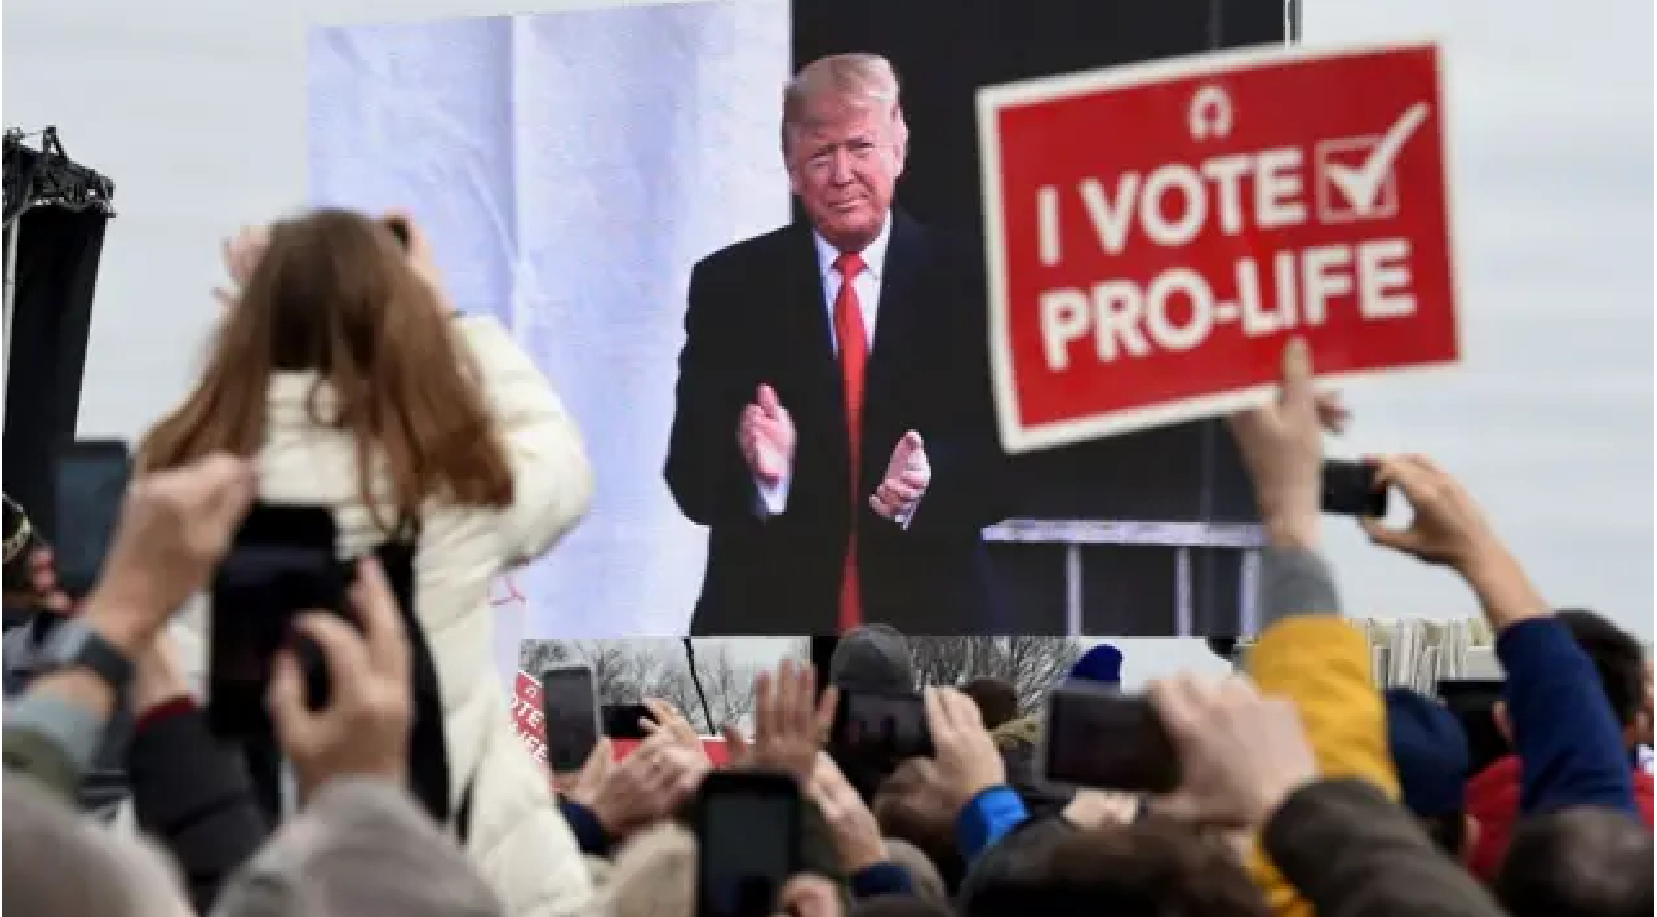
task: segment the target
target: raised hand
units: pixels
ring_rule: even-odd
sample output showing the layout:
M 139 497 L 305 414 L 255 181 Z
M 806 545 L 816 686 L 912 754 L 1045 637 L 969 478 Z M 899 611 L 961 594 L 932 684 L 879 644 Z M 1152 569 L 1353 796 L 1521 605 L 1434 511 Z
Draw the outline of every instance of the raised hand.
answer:
M 796 442 L 795 428 L 789 415 L 770 385 L 762 383 L 757 388 L 755 400 L 743 409 L 739 423 L 738 443 L 748 467 L 757 478 L 767 486 L 776 486 L 792 467 Z
M 269 243 L 269 228 L 262 226 L 243 226 L 235 237 L 224 240 L 222 244 L 222 256 L 232 286 L 214 288 L 213 295 L 223 308 L 232 308 L 248 284 Z
M 921 435 L 911 429 L 900 439 L 894 448 L 883 479 L 869 499 L 869 505 L 876 513 L 887 519 L 900 520 L 913 512 L 930 483 L 931 470 Z
M 1005 763 L 992 738 L 984 728 L 978 707 L 968 696 L 951 687 L 928 687 L 925 694 L 925 706 L 929 728 L 935 751 L 934 759 L 940 784 L 948 796 L 948 807 L 956 813 L 969 801 L 987 789 L 1006 783 Z
M 810 664 L 784 659 L 775 672 L 760 671 L 755 684 L 755 736 L 748 750 L 748 759 L 752 764 L 793 775 L 802 788 L 809 787 L 817 764 L 818 756 L 833 719 L 838 694 L 831 686 L 817 697 L 815 672 Z
M 1408 527 L 1395 528 L 1378 519 L 1361 519 L 1361 524 L 1374 543 L 1415 556 L 1426 562 L 1445 565 L 1465 573 L 1477 555 L 1501 550 L 1500 542 L 1475 502 L 1458 481 L 1423 455 L 1386 456 L 1375 460 L 1377 485 L 1401 490 L 1414 513 Z
M 104 635 L 131 649 L 144 647 L 188 597 L 203 587 L 225 552 L 256 491 L 253 467 L 246 460 L 217 452 L 189 465 L 139 476 L 128 488 L 116 534 L 94 591 L 84 604 L 85 614 Z
M 1175 793 L 1152 801 L 1160 814 L 1217 827 L 1258 828 L 1294 790 L 1318 777 L 1318 766 L 1295 706 L 1286 698 L 1261 696 L 1244 676 L 1236 675 L 1217 681 L 1186 675 L 1151 683 L 1148 695 L 1180 757 L 1183 784 Z

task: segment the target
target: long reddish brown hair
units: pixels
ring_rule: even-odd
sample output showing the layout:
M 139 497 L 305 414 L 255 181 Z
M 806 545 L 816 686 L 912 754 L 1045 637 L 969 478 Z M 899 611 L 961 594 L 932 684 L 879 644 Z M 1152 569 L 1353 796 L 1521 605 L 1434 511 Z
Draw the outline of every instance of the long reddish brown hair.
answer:
M 499 433 L 485 403 L 471 355 L 457 343 L 443 298 L 412 269 L 402 244 L 386 224 L 352 212 L 323 209 L 271 226 L 268 246 L 236 304 L 230 307 L 218 330 L 202 377 L 184 403 L 152 429 L 140 447 L 140 463 L 147 469 L 175 468 L 218 450 L 252 458 L 265 437 L 268 389 L 274 372 L 311 371 L 318 377 L 306 407 L 317 425 L 350 431 L 357 441 L 358 489 L 386 531 L 417 518 L 420 505 L 434 495 L 464 505 L 504 507 L 513 499 L 513 479 Z M 383 456 L 393 492 L 376 495 L 370 478 L 374 454 Z M 384 496 L 394 501 L 397 519 L 385 519 L 379 510 Z

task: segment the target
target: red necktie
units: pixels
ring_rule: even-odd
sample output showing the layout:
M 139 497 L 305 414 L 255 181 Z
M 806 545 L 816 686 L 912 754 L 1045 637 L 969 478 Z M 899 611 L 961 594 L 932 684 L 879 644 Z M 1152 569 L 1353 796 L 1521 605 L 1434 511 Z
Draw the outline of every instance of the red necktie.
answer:
M 834 304 L 833 318 L 842 374 L 850 451 L 851 520 L 839 600 L 839 623 L 842 633 L 857 626 L 862 622 L 857 560 L 856 525 L 859 515 L 861 489 L 859 479 L 861 416 L 865 367 L 868 354 L 868 344 L 861 306 L 853 283 L 865 267 L 863 259 L 857 253 L 843 253 L 835 261 L 834 268 L 843 278 Z

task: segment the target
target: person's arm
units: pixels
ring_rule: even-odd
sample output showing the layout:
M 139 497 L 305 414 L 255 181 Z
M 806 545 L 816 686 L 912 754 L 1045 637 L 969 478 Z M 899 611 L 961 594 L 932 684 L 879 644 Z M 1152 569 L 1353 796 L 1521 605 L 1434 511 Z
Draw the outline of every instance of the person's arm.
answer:
M 597 815 L 589 806 L 561 797 L 557 800 L 559 808 L 573 835 L 582 854 L 589 857 L 608 858 L 613 851 L 614 841 Z
M 222 886 L 263 844 L 269 832 L 241 757 L 234 749 L 221 745 L 209 732 L 203 712 L 186 692 L 148 707 L 139 717 L 127 753 L 127 769 L 138 825 L 168 849 L 184 876 L 195 913 L 208 914 Z
M 578 523 L 590 507 L 594 489 L 594 474 L 579 430 L 547 380 L 496 319 L 489 317 L 457 318 L 458 333 L 473 356 L 486 399 L 500 430 L 514 480 L 514 500 L 502 518 L 502 534 L 508 556 L 517 564 L 542 555 Z
M 961 810 L 957 817 L 955 831 L 957 846 L 964 862 L 971 864 L 981 853 L 1029 819 L 1029 814 L 1022 800 L 1011 786 L 1003 784 L 986 789 L 971 799 Z
M 1384 705 L 1372 675 L 1370 646 L 1363 632 L 1342 618 L 1333 576 L 1325 561 L 1307 545 L 1316 544 L 1313 526 L 1289 526 L 1273 534 L 1273 544 L 1262 551 L 1258 602 L 1265 630 L 1247 655 L 1246 668 L 1262 693 L 1290 698 L 1299 710 L 1322 774 L 1331 777 L 1357 777 L 1369 781 L 1388 798 L 1397 798 L 1399 789 L 1388 746 Z M 1307 910 L 1267 856 L 1251 857 L 1250 869 L 1277 914 L 1299 914 Z
M 890 895 L 903 895 L 912 894 L 914 890 L 912 878 L 905 867 L 893 861 L 880 861 L 858 870 L 850 875 L 847 883 L 852 899 L 864 899 Z
M 76 702 L 55 691 L 30 691 L 6 705 L 0 750 L 6 770 L 31 776 L 73 805 L 78 790 L 100 747 L 108 713 L 100 713 L 96 706 Z
M 1636 814 L 1631 770 L 1618 725 L 1594 667 L 1564 624 L 1551 616 L 1525 620 L 1502 631 L 1496 641 L 1497 655 L 1507 675 L 1504 692 L 1513 739 L 1521 766 L 1521 813 L 1542 814 L 1575 805 L 1596 805 Z
M 786 485 L 781 484 L 768 495 L 763 495 L 743 458 L 736 438 L 744 399 L 753 394 L 737 381 L 731 361 L 742 342 L 728 314 L 740 305 L 716 278 L 716 270 L 705 260 L 692 269 L 685 322 L 685 341 L 679 360 L 679 375 L 675 393 L 675 410 L 664 473 L 669 488 L 682 513 L 693 522 L 709 527 L 728 517 L 776 514 L 786 503 Z
M 1367 779 L 1326 779 L 1308 785 L 1293 793 L 1267 821 L 1261 834 L 1266 851 L 1290 882 L 1309 900 L 1319 917 L 1500 917 L 1504 912 L 1463 867 L 1436 849 L 1412 817 Z

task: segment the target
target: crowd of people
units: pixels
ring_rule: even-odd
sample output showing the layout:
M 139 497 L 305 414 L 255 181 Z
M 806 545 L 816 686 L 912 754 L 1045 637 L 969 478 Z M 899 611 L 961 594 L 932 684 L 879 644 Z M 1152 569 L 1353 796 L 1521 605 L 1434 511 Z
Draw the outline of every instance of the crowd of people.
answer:
M 1301 342 L 1286 347 L 1280 397 L 1231 419 L 1269 536 L 1258 587 L 1265 628 L 1228 678 L 1175 677 L 1150 684 L 1147 698 L 1179 759 L 1178 788 L 1154 794 L 1056 784 L 1041 771 L 1042 713 L 1024 715 L 1005 684 L 915 685 L 902 634 L 875 624 L 850 631 L 824 676 L 793 660 L 759 676 L 752 729 L 727 729 L 728 761 L 716 767 L 683 715 L 655 701 L 647 739 L 619 761 L 603 741 L 577 774 L 548 774 L 514 735 L 489 648 L 487 580 L 513 562 L 545 550 L 580 517 L 591 485 L 578 439 L 547 385 L 492 320 L 452 318 L 416 227 L 406 249 L 383 221 L 325 212 L 271 228 L 246 275 L 200 388 L 147 439 L 99 585 L 80 603 L 56 589 L 48 550 L 31 558 L 30 587 L 41 608 L 64 617 L 39 669 L 7 704 L 4 721 L 4 895 L 20 912 L 41 917 L 112 915 L 698 915 L 708 849 L 697 814 L 715 774 L 766 774 L 799 788 L 798 862 L 765 906 L 792 915 L 1400 915 L 1619 917 L 1652 909 L 1651 777 L 1633 759 L 1652 729 L 1650 668 L 1642 645 L 1597 614 L 1551 607 L 1460 484 L 1425 456 L 1378 457 L 1380 479 L 1410 503 L 1409 525 L 1363 522 L 1375 544 L 1454 571 L 1489 617 L 1507 680 L 1498 718 L 1513 754 L 1472 775 L 1460 723 L 1432 697 L 1376 686 L 1365 636 L 1342 617 L 1335 572 L 1321 555 L 1320 473 L 1331 412 Z M 180 661 L 178 610 L 210 580 L 253 502 L 283 498 L 340 506 L 342 539 L 363 555 L 349 593 L 353 625 L 324 612 L 300 617 L 295 628 L 324 658 L 331 691 L 318 703 L 293 649 L 275 656 L 267 701 L 274 741 L 291 777 L 271 790 L 246 749 L 215 735 Z M 837 760 L 824 745 L 842 691 L 910 691 L 922 688 L 932 751 L 873 774 Z M 79 793 L 123 715 L 131 812 L 109 824 L 82 817 Z M 391 518 L 419 518 L 421 562 L 410 599 L 401 601 L 369 545 Z M 405 410 L 436 403 L 467 419 L 467 442 Z M 399 367 L 373 352 L 395 338 L 408 351 Z M 1075 677 L 1109 680 L 1089 655 Z M 299 310 L 306 296 L 343 307 Z M 459 369 L 433 379 L 438 358 Z M 370 366 L 376 385 L 352 381 Z

